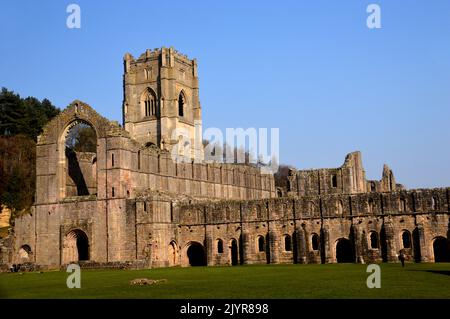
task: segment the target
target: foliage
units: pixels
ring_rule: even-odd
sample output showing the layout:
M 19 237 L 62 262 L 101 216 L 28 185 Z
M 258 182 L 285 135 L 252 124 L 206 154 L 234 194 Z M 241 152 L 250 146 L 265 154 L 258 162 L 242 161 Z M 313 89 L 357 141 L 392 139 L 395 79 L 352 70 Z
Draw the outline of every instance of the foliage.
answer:
M 0 95 L 0 205 L 5 205 L 16 211 L 29 208 L 33 204 L 35 189 L 35 153 L 37 136 L 41 133 L 44 125 L 61 111 L 48 100 L 44 99 L 40 101 L 34 97 L 28 97 L 24 99 L 17 94 L 2 87 Z
M 95 131 L 92 127 L 86 124 L 81 123 L 70 129 L 66 141 L 66 147 L 74 151 L 79 152 L 96 152 L 97 139 Z

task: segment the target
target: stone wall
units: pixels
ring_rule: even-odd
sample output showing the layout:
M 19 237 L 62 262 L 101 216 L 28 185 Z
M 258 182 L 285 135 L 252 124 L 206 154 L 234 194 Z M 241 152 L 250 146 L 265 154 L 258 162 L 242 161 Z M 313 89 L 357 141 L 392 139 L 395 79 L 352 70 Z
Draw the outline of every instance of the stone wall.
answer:
M 239 241 L 240 261 L 245 264 L 260 263 L 324 263 L 337 262 L 336 247 L 338 242 L 347 238 L 352 246 L 354 262 L 379 262 L 383 261 L 396 262 L 399 251 L 403 249 L 408 261 L 434 261 L 433 242 L 436 237 L 447 238 L 449 229 L 449 189 L 432 189 L 430 190 L 416 190 L 385 193 L 354 194 L 345 196 L 339 195 L 326 195 L 313 197 L 272 199 L 253 201 L 221 201 L 217 203 L 186 205 L 179 208 L 179 222 L 178 241 L 181 254 L 181 258 L 185 257 L 184 250 L 192 242 L 197 242 L 205 246 L 208 265 L 231 264 L 231 254 L 228 243 L 235 239 Z M 219 254 L 217 250 L 218 239 L 225 243 L 223 253 Z M 405 246 L 402 236 L 405 231 L 409 234 L 410 244 Z M 320 245 L 313 250 L 312 238 L 316 234 Z M 258 245 L 259 235 L 264 239 L 264 249 L 260 251 Z M 336 200 L 344 203 L 342 212 L 336 210 Z M 310 210 L 311 202 L 315 203 L 317 210 Z M 402 200 L 406 200 L 406 206 L 399 205 Z M 371 236 L 376 236 L 376 241 L 371 242 Z M 371 210 L 368 204 L 374 202 Z

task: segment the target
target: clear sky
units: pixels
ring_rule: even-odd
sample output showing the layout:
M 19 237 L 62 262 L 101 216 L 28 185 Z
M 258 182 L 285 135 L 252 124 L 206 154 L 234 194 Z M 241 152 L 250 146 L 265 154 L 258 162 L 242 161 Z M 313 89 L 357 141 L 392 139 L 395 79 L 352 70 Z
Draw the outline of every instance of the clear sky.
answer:
M 387 163 L 394 170 L 397 180 L 409 188 L 450 186 L 450 0 L 424 1 L 349 1 L 230 1 L 89 1 L 73 0 L 67 1 L 0 1 L 0 85 L 26 96 L 46 97 L 62 109 L 75 99 L 83 100 L 109 119 L 121 121 L 123 55 L 126 51 L 137 57 L 148 48 L 173 47 L 192 58 L 197 58 L 199 65 L 200 91 L 204 127 L 275 127 L 280 128 L 280 162 L 303 168 L 340 167 L 348 151 L 361 150 L 368 179 L 380 179 L 383 163 Z M 380 4 L 382 29 L 368 29 L 366 7 L 372 3 Z M 71 2 L 81 6 L 81 29 L 68 29 L 66 8 Z

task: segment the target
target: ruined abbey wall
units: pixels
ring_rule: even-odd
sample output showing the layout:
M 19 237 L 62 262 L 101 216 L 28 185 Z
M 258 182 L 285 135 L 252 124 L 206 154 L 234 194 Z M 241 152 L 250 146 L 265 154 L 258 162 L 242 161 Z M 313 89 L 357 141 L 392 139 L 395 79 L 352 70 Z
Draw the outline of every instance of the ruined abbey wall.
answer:
M 189 205 L 180 208 L 178 237 L 180 249 L 187 246 L 193 241 L 205 245 L 208 265 L 228 265 L 232 263 L 230 242 L 237 239 L 240 259 L 243 264 L 264 263 L 328 263 L 337 262 L 337 243 L 344 238 L 350 241 L 353 252 L 353 262 L 398 262 L 399 251 L 403 249 L 408 261 L 434 261 L 433 243 L 436 238 L 448 238 L 450 222 L 449 195 L 450 189 L 434 189 L 432 190 L 416 190 L 387 193 L 378 193 L 343 195 L 330 195 L 296 198 L 285 198 L 254 201 L 222 201 L 217 203 Z M 337 201 L 345 202 L 343 211 L 339 212 L 336 208 Z M 217 244 L 219 240 L 224 242 L 224 251 L 219 254 Z M 258 243 L 259 236 L 264 238 L 264 249 L 260 251 Z M 185 253 L 181 252 L 181 264 L 188 264 Z M 318 239 L 318 245 L 314 248 L 313 239 L 314 234 Z M 311 201 L 319 210 L 311 211 Z M 409 237 L 409 243 L 403 239 L 404 233 Z M 376 236 L 376 242 L 371 242 L 371 238 Z M 406 206 L 401 206 L 402 201 L 406 201 Z

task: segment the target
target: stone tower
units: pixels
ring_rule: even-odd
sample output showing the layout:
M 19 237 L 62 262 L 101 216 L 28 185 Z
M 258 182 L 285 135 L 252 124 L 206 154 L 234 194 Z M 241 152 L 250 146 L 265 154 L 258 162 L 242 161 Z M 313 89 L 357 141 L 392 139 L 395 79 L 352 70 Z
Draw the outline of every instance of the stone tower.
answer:
M 196 60 L 191 60 L 186 56 L 179 53 L 172 48 L 148 50 L 137 59 L 127 52 L 124 57 L 124 75 L 123 80 L 124 86 L 123 119 L 125 129 L 130 133 L 132 138 L 144 145 L 154 144 L 162 149 L 172 151 L 176 146 L 179 154 L 181 149 L 186 156 L 193 160 L 195 154 L 197 159 L 203 160 L 203 151 L 201 133 L 201 109 L 199 99 L 199 91 Z

